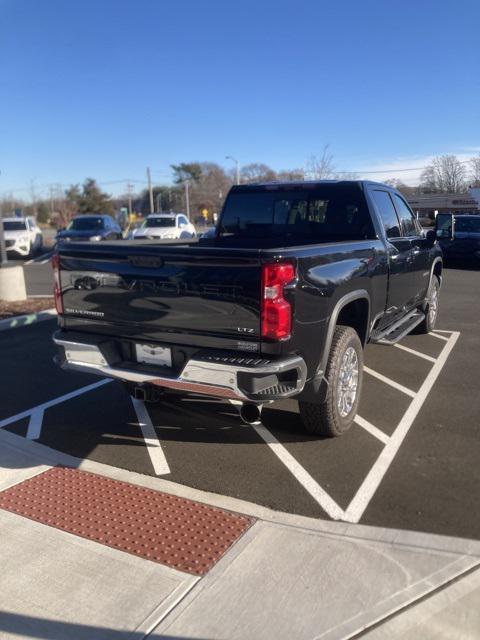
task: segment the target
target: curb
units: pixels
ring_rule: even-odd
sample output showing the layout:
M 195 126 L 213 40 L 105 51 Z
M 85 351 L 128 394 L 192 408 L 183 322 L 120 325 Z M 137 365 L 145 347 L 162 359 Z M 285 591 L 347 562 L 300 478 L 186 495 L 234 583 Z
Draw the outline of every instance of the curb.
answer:
M 221 509 L 241 514 L 266 523 L 321 534 L 327 537 L 341 538 L 373 544 L 379 543 L 394 546 L 412 547 L 433 552 L 451 553 L 480 558 L 480 540 L 441 535 L 433 533 L 394 529 L 302 516 L 274 510 L 245 500 L 230 497 L 191 487 L 155 476 L 149 476 L 92 460 L 79 458 L 10 432 L 0 428 L 0 449 L 10 447 L 28 456 L 36 457 L 40 465 L 56 466 L 61 465 L 79 469 L 146 488 L 166 493 Z M 42 472 L 43 468 L 35 467 L 27 477 Z M 0 486 L 0 491 L 12 485 Z
M 54 308 L 36 313 L 16 316 L 11 317 L 0 321 L 0 331 L 17 328 L 30 325 L 39 322 L 53 319 L 57 316 L 56 310 Z

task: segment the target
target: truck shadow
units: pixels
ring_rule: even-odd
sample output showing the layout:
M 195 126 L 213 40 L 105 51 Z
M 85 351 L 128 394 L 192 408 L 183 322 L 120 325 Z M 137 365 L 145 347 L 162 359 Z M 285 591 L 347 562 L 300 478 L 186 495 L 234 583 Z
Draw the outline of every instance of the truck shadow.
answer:
M 166 441 L 206 443 L 254 444 L 263 442 L 253 426 L 242 421 L 234 405 L 221 401 L 191 397 L 170 396 L 159 404 L 149 405 L 148 410 L 154 426 L 160 439 Z M 281 442 L 304 442 L 322 440 L 321 436 L 312 436 L 305 433 L 298 411 L 281 409 L 273 403 L 262 410 L 262 423 Z

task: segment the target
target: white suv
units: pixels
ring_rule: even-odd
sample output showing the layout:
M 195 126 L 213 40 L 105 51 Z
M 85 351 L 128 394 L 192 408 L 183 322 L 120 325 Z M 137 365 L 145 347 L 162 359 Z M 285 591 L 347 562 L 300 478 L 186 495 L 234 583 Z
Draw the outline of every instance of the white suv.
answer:
M 187 239 L 196 237 L 196 230 L 194 226 L 187 218 L 184 214 L 151 214 L 144 220 L 140 226 L 132 232 L 132 239 Z
M 13 253 L 25 257 L 31 257 L 38 251 L 40 251 L 43 245 L 43 237 L 40 229 L 33 218 L 29 217 L 23 218 L 12 217 L 10 218 L 3 218 L 3 223 L 6 249 L 8 253 Z

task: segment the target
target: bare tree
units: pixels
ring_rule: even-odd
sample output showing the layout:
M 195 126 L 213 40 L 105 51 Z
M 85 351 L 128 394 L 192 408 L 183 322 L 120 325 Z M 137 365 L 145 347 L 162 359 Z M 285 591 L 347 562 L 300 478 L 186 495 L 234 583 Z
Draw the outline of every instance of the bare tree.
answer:
M 472 187 L 480 188 L 480 153 L 478 156 L 471 159 L 470 162 L 470 172 L 469 179 Z
M 426 167 L 421 176 L 421 186 L 425 192 L 442 193 L 459 193 L 465 190 L 466 186 L 465 177 L 466 179 L 466 170 L 465 165 L 461 163 L 455 155 L 444 155 L 434 159 L 431 164 Z
M 71 189 L 66 191 L 66 195 L 62 195 L 58 196 L 55 200 L 55 212 L 58 216 L 58 226 L 62 227 L 66 227 L 67 225 L 74 216 L 78 214 L 78 206 L 71 198 Z
M 209 217 L 220 210 L 225 197 L 232 184 L 232 182 L 223 169 L 218 164 L 207 162 L 200 163 L 201 170 L 201 174 L 196 182 L 191 185 L 191 204 L 194 212 L 200 213 L 205 210 L 207 210 Z
M 334 174 L 334 178 L 338 180 L 346 180 L 344 181 L 353 180 L 357 180 L 359 179 L 359 175 L 354 172 L 342 171 L 341 172 L 337 172 Z
M 263 182 L 268 182 L 276 180 L 277 176 L 274 170 L 271 169 L 268 165 L 261 163 L 252 163 L 241 167 L 241 182 L 244 184 L 249 184 Z
M 329 145 L 325 145 L 323 149 L 322 154 L 320 157 L 313 155 L 308 159 L 305 165 L 305 178 L 310 179 L 317 180 L 333 178 L 335 175 L 335 168 L 333 162 L 333 154 L 330 153 L 329 149 Z
M 304 181 L 304 171 L 301 169 L 293 169 L 291 170 L 283 170 L 276 173 L 276 179 L 280 181 Z
M 420 193 L 418 186 L 411 186 L 407 185 L 397 178 L 393 178 L 385 180 L 385 184 L 392 186 L 398 190 L 407 198 L 416 195 Z

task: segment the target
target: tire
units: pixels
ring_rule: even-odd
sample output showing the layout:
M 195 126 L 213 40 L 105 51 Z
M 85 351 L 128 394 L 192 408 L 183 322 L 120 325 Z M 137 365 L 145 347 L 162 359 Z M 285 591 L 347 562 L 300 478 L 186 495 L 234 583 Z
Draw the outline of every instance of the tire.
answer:
M 438 315 L 438 303 L 440 287 L 440 282 L 438 276 L 433 276 L 431 284 L 428 292 L 427 301 L 424 311 L 425 313 L 425 319 L 415 328 L 414 333 L 419 334 L 426 334 L 431 332 L 435 327 Z M 432 301 L 434 302 L 434 306 L 432 306 Z
M 357 332 L 351 327 L 341 325 L 336 327 L 333 337 L 326 369 L 325 376 L 328 386 L 325 402 L 317 403 L 299 401 L 300 416 L 307 432 L 313 435 L 320 435 L 326 437 L 336 437 L 345 433 L 351 426 L 356 414 L 360 397 L 363 377 L 363 348 Z M 342 382 L 340 378 L 343 365 L 351 372 L 350 379 L 345 383 L 354 387 L 354 392 L 347 387 L 342 395 L 343 407 L 339 407 Z

